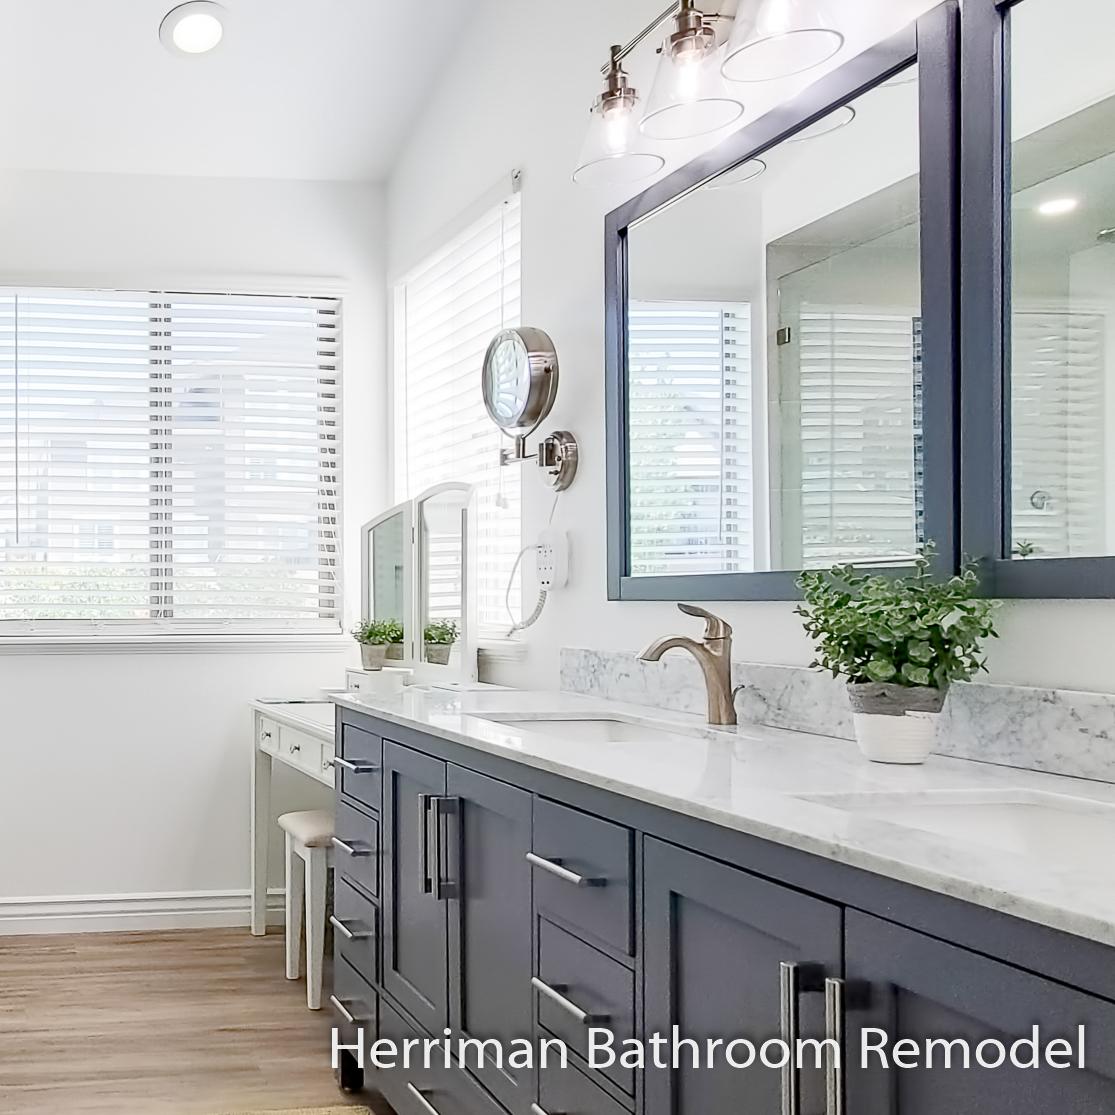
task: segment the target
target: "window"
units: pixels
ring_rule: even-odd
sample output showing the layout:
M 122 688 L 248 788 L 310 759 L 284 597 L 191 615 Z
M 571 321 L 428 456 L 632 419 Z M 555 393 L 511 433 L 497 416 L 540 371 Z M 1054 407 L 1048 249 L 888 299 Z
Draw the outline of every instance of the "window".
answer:
M 0 629 L 15 633 L 107 625 L 157 631 L 338 631 L 340 624 L 338 518 L 338 301 L 330 299 L 112 291 L 22 290 L 0 292 Z
M 413 498 L 434 484 L 461 480 L 477 486 L 478 618 L 481 636 L 503 636 L 509 626 L 504 596 L 521 544 L 519 469 L 499 466 L 499 453 L 504 437 L 487 415 L 480 390 L 483 356 L 494 333 L 520 323 L 520 211 L 519 194 L 514 194 L 458 235 L 406 277 L 396 289 L 396 394 L 399 413 L 396 486 L 398 499 Z
M 726 305 L 698 302 L 643 301 L 631 303 L 629 322 L 629 422 L 631 573 L 639 575 L 748 571 L 754 567 L 753 486 L 751 455 L 751 363 L 750 306 L 742 303 Z

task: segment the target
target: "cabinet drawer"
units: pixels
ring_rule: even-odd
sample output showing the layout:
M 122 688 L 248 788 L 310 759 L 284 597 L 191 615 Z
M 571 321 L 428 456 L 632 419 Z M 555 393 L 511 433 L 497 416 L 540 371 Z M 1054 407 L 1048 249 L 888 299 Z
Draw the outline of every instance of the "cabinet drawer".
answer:
M 628 1115 L 627 1109 L 591 1081 L 578 1069 L 571 1065 L 565 1068 L 550 1064 L 547 1068 L 540 1070 L 539 1106 L 543 1115 Z
M 379 983 L 378 955 L 379 951 L 378 909 L 343 873 L 336 873 L 333 922 L 336 955 L 342 957 L 370 983 Z
M 320 739 L 284 725 L 279 727 L 279 745 L 278 754 L 293 764 L 315 774 L 320 770 L 322 743 Z
M 342 1044 L 358 1044 L 360 1036 L 357 1031 L 363 1030 L 363 1044 L 365 1051 L 378 1036 L 378 994 L 361 976 L 354 968 L 342 959 L 338 959 L 334 969 L 333 986 L 330 1004 L 340 1036 Z
M 534 809 L 532 852 L 536 909 L 549 913 L 628 955 L 634 955 L 632 879 L 634 835 L 629 829 L 539 798 Z
M 260 718 L 257 722 L 257 741 L 260 749 L 272 755 L 279 754 L 279 726 L 276 721 Z
M 334 862 L 337 876 L 346 876 L 375 897 L 379 895 L 379 826 L 377 820 L 346 802 L 338 801 L 336 812 L 334 850 Z
M 336 741 L 336 751 L 334 762 L 337 789 L 342 794 L 359 802 L 378 813 L 381 802 L 382 768 L 382 741 L 380 737 L 349 724 L 343 724 L 340 739 Z
M 621 1048 L 623 1040 L 632 1037 L 634 1032 L 634 973 L 622 964 L 549 922 L 540 919 L 538 939 L 538 976 L 535 983 L 539 1024 L 587 1059 L 588 1049 L 588 1030 L 592 1027 L 606 1028 L 615 1034 L 615 1048 Z M 633 1071 L 616 1065 L 600 1071 L 628 1094 L 634 1093 Z

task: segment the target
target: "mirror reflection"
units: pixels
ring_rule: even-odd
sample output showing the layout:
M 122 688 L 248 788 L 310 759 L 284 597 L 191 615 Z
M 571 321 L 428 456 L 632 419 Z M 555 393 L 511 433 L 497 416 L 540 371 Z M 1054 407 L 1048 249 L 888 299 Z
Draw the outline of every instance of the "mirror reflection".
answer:
M 787 140 L 638 222 L 628 230 L 628 390 L 630 574 L 636 576 L 789 570 L 827 566 L 838 560 L 890 565 L 910 561 L 922 539 L 921 330 L 918 83 L 913 66 Z
M 401 510 L 390 517 L 376 524 L 370 532 L 370 619 L 377 622 L 389 622 L 397 625 L 398 639 L 388 645 L 387 658 L 402 658 L 402 644 L 404 636 L 406 547 L 404 514 Z
M 1115 554 L 1115 393 L 1109 380 L 1115 378 L 1115 72 L 1109 50 L 1115 39 L 1115 9 L 1097 0 L 1026 0 L 1010 13 L 1012 137 L 1010 372 L 1009 376 L 1010 552 L 1018 560 Z
M 436 492 L 419 502 L 419 558 L 421 602 L 421 619 L 423 635 L 420 657 L 422 661 L 437 665 L 456 665 L 460 654 L 459 641 L 464 618 L 466 558 L 466 515 L 469 499 L 468 488 L 453 488 Z

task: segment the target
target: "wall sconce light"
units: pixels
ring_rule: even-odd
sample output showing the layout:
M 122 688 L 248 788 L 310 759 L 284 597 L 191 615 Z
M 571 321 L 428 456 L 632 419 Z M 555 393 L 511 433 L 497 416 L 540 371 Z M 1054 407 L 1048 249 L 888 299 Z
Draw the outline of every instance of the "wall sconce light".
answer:
M 828 16 L 824 0 L 741 0 L 722 66 L 723 76 L 732 82 L 763 82 L 796 75 L 820 65 L 835 55 L 844 45 L 844 35 L 834 27 Z
M 589 130 L 573 178 L 578 184 L 600 185 L 619 182 L 631 182 L 654 174 L 666 164 L 664 158 L 654 152 L 637 149 L 638 137 L 636 108 L 639 102 L 637 90 L 631 85 L 621 63 L 625 54 L 624 47 L 612 46 L 610 61 L 604 69 L 605 88 L 593 104 Z
M 730 92 L 720 69 L 720 51 L 715 28 L 710 19 L 695 8 L 695 0 L 682 0 L 674 17 L 672 31 L 659 51 L 659 63 L 647 110 L 639 128 L 650 139 L 672 140 L 690 138 L 710 133 L 729 125 L 741 116 L 744 110 L 741 100 Z

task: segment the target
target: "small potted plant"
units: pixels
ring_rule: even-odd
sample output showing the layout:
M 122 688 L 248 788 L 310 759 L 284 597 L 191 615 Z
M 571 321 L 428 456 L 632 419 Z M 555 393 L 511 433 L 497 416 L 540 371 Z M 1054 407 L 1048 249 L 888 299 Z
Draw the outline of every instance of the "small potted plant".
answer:
M 458 639 L 459 630 L 456 622 L 447 620 L 437 620 L 426 626 L 424 631 L 425 653 L 425 659 L 428 663 L 445 665 L 449 663 L 452 647 Z
M 390 619 L 382 621 L 388 640 L 386 654 L 386 659 L 402 661 L 403 656 L 403 649 L 404 627 L 398 620 Z
M 364 620 L 353 629 L 352 634 L 360 646 L 362 665 L 365 670 L 378 671 L 382 669 L 390 644 L 394 639 L 398 625 L 393 621 L 374 621 Z
M 966 566 L 961 574 L 944 581 L 934 580 L 929 571 L 934 549 L 930 543 L 921 549 L 912 576 L 897 578 L 865 573 L 850 565 L 803 573 L 798 581 L 806 602 L 797 609 L 808 634 L 816 640 L 818 658 L 813 664 L 847 679 L 859 749 L 872 761 L 910 764 L 923 762 L 932 751 L 939 718 L 950 683 L 969 680 L 987 667 L 980 648 L 983 639 L 997 636 L 992 620 L 995 603 L 978 597 L 979 580 L 973 566 Z

